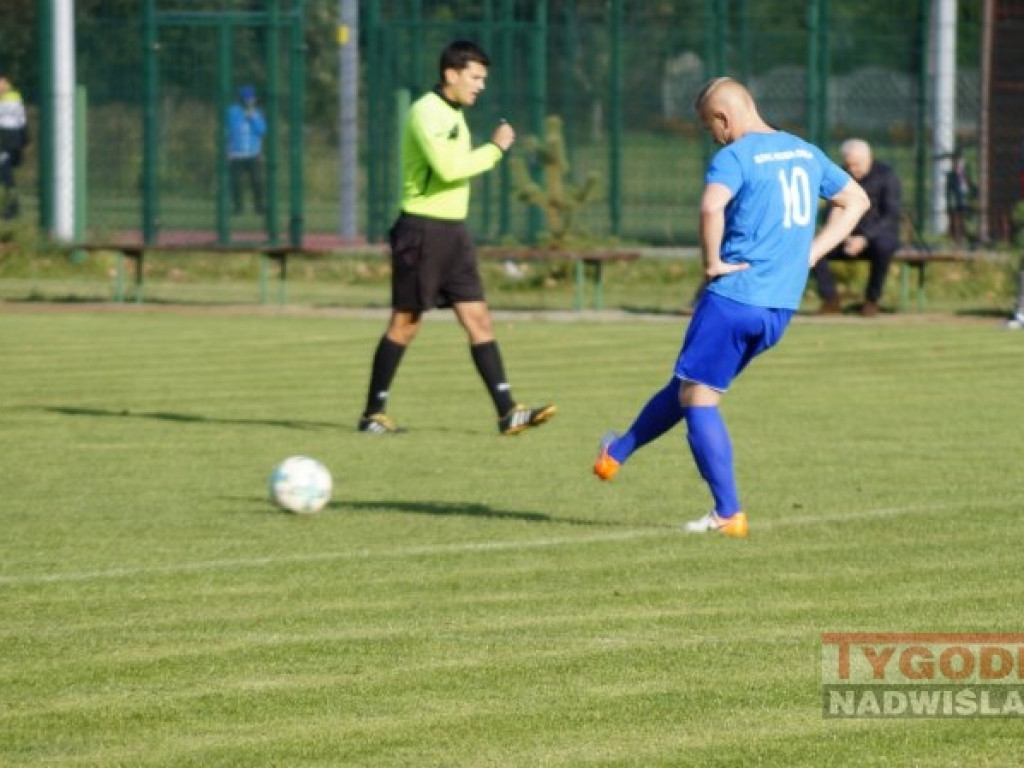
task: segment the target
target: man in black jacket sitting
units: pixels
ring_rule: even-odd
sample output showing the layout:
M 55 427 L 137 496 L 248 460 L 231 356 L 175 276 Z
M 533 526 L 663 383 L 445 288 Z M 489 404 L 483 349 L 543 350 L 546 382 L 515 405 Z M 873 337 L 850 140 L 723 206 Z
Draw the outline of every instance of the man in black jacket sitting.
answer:
M 870 268 L 861 314 L 868 317 L 877 315 L 892 256 L 899 246 L 899 230 L 901 211 L 901 189 L 898 177 L 888 165 L 873 160 L 871 147 L 865 140 L 851 139 L 844 142 L 841 148 L 844 168 L 862 185 L 870 200 L 871 206 L 852 233 L 842 245 L 816 264 L 813 271 L 822 303 L 820 313 L 837 313 L 843 311 L 830 265 L 830 261 L 853 258 L 869 260 Z

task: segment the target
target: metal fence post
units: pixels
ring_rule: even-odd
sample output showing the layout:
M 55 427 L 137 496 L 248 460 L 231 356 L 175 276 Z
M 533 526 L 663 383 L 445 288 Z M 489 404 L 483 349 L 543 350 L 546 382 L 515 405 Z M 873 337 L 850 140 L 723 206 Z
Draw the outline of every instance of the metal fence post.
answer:
M 359 0 L 339 0 L 339 28 L 338 32 L 339 56 L 339 186 L 340 190 L 339 233 L 343 239 L 354 239 L 358 234 L 357 213 L 358 182 L 359 104 L 358 84 L 360 63 L 359 50 Z
M 73 237 L 74 242 L 80 243 L 84 242 L 87 220 L 87 184 L 86 173 L 87 121 L 88 99 L 86 87 L 77 86 L 75 96 L 75 151 Z M 71 252 L 71 260 L 76 263 L 85 261 L 86 253 L 81 250 Z
M 53 176 L 55 147 L 54 149 L 53 64 L 53 4 L 55 0 L 43 0 L 39 5 L 38 29 L 40 82 L 39 125 L 38 182 L 39 206 L 39 225 L 43 231 L 50 232 L 53 225 L 53 185 L 48 182 Z
M 917 226 L 923 231 L 925 224 L 927 212 L 926 181 L 927 172 L 927 94 L 929 82 L 928 68 L 929 58 L 928 44 L 930 24 L 930 0 L 919 0 L 918 5 L 919 22 L 917 32 L 918 55 L 917 90 L 917 150 L 915 162 L 915 217 Z
M 279 181 L 279 153 L 280 121 L 279 117 L 281 80 L 280 75 L 280 0 L 267 0 L 267 43 L 266 57 L 268 86 L 266 160 L 266 174 L 265 187 L 266 191 L 265 212 L 268 242 L 275 245 L 279 243 L 279 207 L 278 203 Z
M 530 128 L 535 136 L 544 136 L 544 119 L 548 110 L 547 97 L 547 0 L 537 0 L 534 7 L 535 15 L 531 49 L 533 53 L 530 70 Z M 528 231 L 530 241 L 535 241 L 541 228 L 541 210 L 535 206 L 531 206 L 528 215 Z
M 366 209 L 367 217 L 366 228 L 368 240 L 373 241 L 379 238 L 382 230 L 378 207 L 381 193 L 380 174 L 381 139 L 380 131 L 370 129 L 367 133 L 368 149 L 366 163 L 367 184 L 366 193 Z M 366 67 L 373 77 L 379 77 L 381 56 L 379 50 L 382 35 L 378 3 L 372 2 L 367 4 L 366 23 Z M 367 124 L 373 127 L 381 125 L 382 111 L 380 87 L 371 90 L 367 97 Z
M 622 44 L 624 20 L 623 0 L 612 0 L 610 11 L 611 15 L 609 27 L 609 67 L 610 71 L 609 82 L 609 201 L 610 233 L 614 236 L 620 236 L 623 204 L 622 195 L 622 149 L 623 127 L 622 97 L 623 83 Z
M 397 193 L 397 205 L 401 205 L 401 198 L 403 191 L 403 169 L 404 161 L 402 152 L 404 127 L 410 108 L 412 99 L 410 91 L 405 88 L 399 88 L 395 93 L 395 139 L 394 156 L 397 160 L 395 170 L 395 181 Z
M 159 211 L 158 190 L 158 165 L 159 129 L 157 117 L 158 105 L 158 74 L 157 57 L 159 53 L 157 30 L 155 0 L 145 0 L 143 18 L 143 68 L 144 72 L 143 93 L 143 181 L 142 230 L 144 243 L 152 244 L 156 241 Z
M 823 146 L 826 139 L 827 83 L 829 75 L 828 46 L 827 0 L 809 0 L 807 7 L 807 19 L 809 31 L 808 42 L 806 112 L 808 138 L 816 145 Z
M 218 26 L 218 113 L 216 123 L 219 129 L 217 137 L 217 191 L 216 208 L 217 240 L 218 244 L 227 244 L 231 238 L 231 232 L 229 208 L 229 165 L 227 145 L 227 111 L 231 98 L 232 26 L 227 17 L 222 17 Z
M 303 185 L 304 181 L 303 151 L 305 122 L 303 113 L 305 73 L 304 10 L 304 0 L 295 0 L 290 27 L 290 54 L 289 73 L 290 77 L 289 98 L 289 177 L 290 199 L 289 234 L 290 244 L 297 247 L 302 244 L 304 229 L 303 213 L 304 207 Z M 282 269 L 284 269 L 286 257 L 282 257 Z

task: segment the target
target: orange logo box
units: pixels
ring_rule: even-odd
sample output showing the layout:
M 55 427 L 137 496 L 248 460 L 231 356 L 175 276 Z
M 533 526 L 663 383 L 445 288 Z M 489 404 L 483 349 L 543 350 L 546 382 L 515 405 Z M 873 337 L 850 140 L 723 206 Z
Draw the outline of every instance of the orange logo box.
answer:
M 1024 680 L 1024 634 L 1006 633 L 824 633 L 822 637 L 822 682 L 840 683 L 950 683 L 981 682 L 989 684 L 1001 682 L 1016 683 Z

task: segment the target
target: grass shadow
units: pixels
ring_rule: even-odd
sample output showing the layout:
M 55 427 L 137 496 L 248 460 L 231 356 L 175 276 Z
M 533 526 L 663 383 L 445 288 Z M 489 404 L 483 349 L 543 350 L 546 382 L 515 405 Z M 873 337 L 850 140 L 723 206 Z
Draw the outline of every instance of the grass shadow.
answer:
M 976 308 L 966 308 L 953 311 L 954 315 L 962 317 L 989 318 L 1004 320 L 1010 318 L 1013 313 L 1011 309 L 988 307 L 978 307 Z
M 4 301 L 14 304 L 87 304 L 103 303 L 110 301 L 109 297 L 97 295 L 79 295 L 75 294 L 49 295 L 45 295 L 36 292 L 32 292 L 25 296 L 20 298 L 16 297 L 7 299 Z
M 346 500 L 329 503 L 328 508 L 340 511 L 349 510 L 375 512 L 394 512 L 438 516 L 463 516 L 481 519 L 511 520 L 535 523 L 548 523 L 600 527 L 624 527 L 627 523 L 571 517 L 562 517 L 536 512 L 497 509 L 489 505 L 477 502 L 386 501 L 356 501 Z M 628 527 L 636 527 L 633 523 Z
M 692 309 L 684 302 L 680 302 L 680 306 L 668 308 L 651 305 L 624 304 L 621 308 L 622 312 L 627 315 L 654 316 L 689 318 L 692 314 Z
M 331 422 L 326 422 L 280 419 L 256 419 L 212 417 L 200 414 L 154 411 L 133 411 L 129 409 L 116 410 L 70 406 L 52 406 L 36 409 L 60 415 L 97 418 L 146 419 L 187 424 L 207 424 L 220 425 L 265 426 L 293 429 L 339 428 L 341 425 Z

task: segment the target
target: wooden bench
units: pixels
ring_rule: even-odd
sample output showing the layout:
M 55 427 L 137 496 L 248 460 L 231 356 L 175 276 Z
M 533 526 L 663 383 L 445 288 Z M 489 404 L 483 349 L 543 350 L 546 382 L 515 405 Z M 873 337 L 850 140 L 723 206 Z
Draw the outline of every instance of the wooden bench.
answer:
M 224 245 L 209 243 L 142 244 L 138 243 L 90 242 L 61 246 L 67 252 L 108 252 L 116 254 L 115 285 L 115 301 L 124 302 L 128 296 L 127 262 L 133 262 L 134 274 L 133 301 L 144 302 L 145 258 L 147 254 L 252 254 L 260 257 L 259 297 L 261 304 L 268 301 L 271 265 L 277 264 L 278 288 L 278 303 L 283 304 L 287 302 L 288 257 L 323 258 L 338 254 L 338 250 L 282 244 L 252 243 L 235 243 Z M 588 270 L 592 278 L 593 287 L 591 305 L 595 310 L 603 307 L 603 265 L 607 262 L 629 262 L 637 260 L 641 255 L 637 252 L 612 250 L 584 251 L 483 247 L 477 250 L 480 259 L 522 262 L 570 262 L 574 264 L 574 309 L 581 310 L 584 306 L 585 287 Z M 370 246 L 361 248 L 361 252 L 381 251 L 383 247 Z
M 224 255 L 231 254 L 256 255 L 260 258 L 259 298 L 261 303 L 267 303 L 272 262 L 278 264 L 278 303 L 287 303 L 287 262 L 290 255 L 302 255 L 312 257 L 323 257 L 327 252 L 286 244 L 246 243 L 218 244 L 159 244 L 147 245 L 138 243 L 90 242 L 64 245 L 61 249 L 69 253 L 94 252 L 108 252 L 116 254 L 115 277 L 115 301 L 122 302 L 127 298 L 127 273 L 126 262 L 133 261 L 134 275 L 133 301 L 140 303 L 144 301 L 144 270 L 146 254 L 184 254 L 188 253 Z
M 936 248 L 920 245 L 920 246 L 899 248 L 893 255 L 893 263 L 900 264 L 900 310 L 906 310 L 910 305 L 910 271 L 916 271 L 916 301 L 918 311 L 924 311 L 927 305 L 926 292 L 926 274 L 928 265 L 936 263 L 967 263 L 985 260 L 996 261 L 1007 258 L 1004 254 L 989 251 Z
M 593 287 L 591 301 L 591 309 L 603 309 L 603 264 L 611 262 L 632 262 L 640 258 L 640 252 L 611 249 L 601 250 L 567 250 L 532 248 L 488 247 L 479 247 L 478 258 L 485 260 L 496 260 L 516 262 L 568 262 L 574 264 L 574 310 L 581 311 L 585 304 L 585 289 L 588 269 L 592 277 Z

